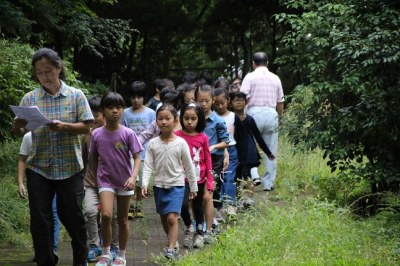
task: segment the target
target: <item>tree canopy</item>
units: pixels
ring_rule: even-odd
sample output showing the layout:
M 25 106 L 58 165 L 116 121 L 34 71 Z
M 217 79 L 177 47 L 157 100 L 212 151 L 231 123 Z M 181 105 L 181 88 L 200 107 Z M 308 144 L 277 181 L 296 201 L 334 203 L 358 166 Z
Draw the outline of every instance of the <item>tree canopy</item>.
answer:
M 349 1 L 339 0 L 305 1 L 301 0 L 279 1 L 246 0 L 242 1 L 226 0 L 189 1 L 175 0 L 158 1 L 102 0 L 44 1 L 40 0 L 0 1 L 0 28 L 4 41 L 1 45 L 12 46 L 16 42 L 22 44 L 21 52 L 12 52 L 23 61 L 12 62 L 6 49 L 0 55 L 0 81 L 9 92 L 1 91 L 3 96 L 9 93 L 11 97 L 0 97 L 1 105 L 5 108 L 10 104 L 17 104 L 23 90 L 31 87 L 32 81 L 26 81 L 14 86 L 15 71 L 22 71 L 22 77 L 28 77 L 29 53 L 28 45 L 34 49 L 44 46 L 54 48 L 71 66 L 72 73 L 78 80 L 110 86 L 112 76 L 118 92 L 125 93 L 126 85 L 135 80 L 144 80 L 150 88 L 156 78 L 170 77 L 179 85 L 183 72 L 190 70 L 199 72 L 208 68 L 215 79 L 221 76 L 231 78 L 244 75 L 250 70 L 252 53 L 261 50 L 266 51 L 269 57 L 269 68 L 281 77 L 289 107 L 286 124 L 290 137 L 295 143 L 307 148 L 321 147 L 324 151 L 332 170 L 338 169 L 347 174 L 366 177 L 376 185 L 381 181 L 382 187 L 399 182 L 400 163 L 396 153 L 400 149 L 398 119 L 400 113 L 399 100 L 399 66 L 400 46 L 399 42 L 400 6 L 396 0 Z M 8 136 L 6 126 L 0 134 L 0 140 Z M 10 125 L 8 120 L 0 125 Z M 93 91 L 99 86 L 92 85 Z
M 300 7 L 305 11 L 298 15 L 279 14 L 276 17 L 279 22 L 287 24 L 290 28 L 282 39 L 286 52 L 279 59 L 279 63 L 291 65 L 300 82 L 292 96 L 293 107 L 292 111 L 296 113 L 296 119 L 289 122 L 289 134 L 296 143 L 303 143 L 307 148 L 322 147 L 332 170 L 348 171 L 349 174 L 368 178 L 374 185 L 374 189 L 386 189 L 389 184 L 398 186 L 400 179 L 400 161 L 397 154 L 400 149 L 398 118 L 400 114 L 400 93 L 398 70 L 400 66 L 400 40 L 399 36 L 400 16 L 398 4 L 394 1 L 311 1 L 306 4 L 302 1 L 291 1 L 289 5 L 296 8 Z

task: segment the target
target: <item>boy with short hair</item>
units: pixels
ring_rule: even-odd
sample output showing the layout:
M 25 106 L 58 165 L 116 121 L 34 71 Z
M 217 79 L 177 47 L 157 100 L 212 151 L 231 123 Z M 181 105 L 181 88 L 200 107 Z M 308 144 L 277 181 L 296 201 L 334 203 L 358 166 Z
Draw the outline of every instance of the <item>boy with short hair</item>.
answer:
M 123 113 L 121 120 L 121 124 L 133 130 L 136 134 L 138 136 L 147 129 L 150 124 L 156 119 L 156 115 L 155 111 L 148 107 L 144 105 L 147 89 L 146 84 L 142 81 L 136 81 L 131 84 L 129 92 L 132 107 L 126 108 Z M 136 204 L 132 205 L 130 209 L 130 213 L 128 217 L 132 218 L 133 214 L 135 218 L 143 218 L 144 216 L 142 209 L 141 202 L 142 198 L 141 193 L 141 181 L 143 169 L 143 164 L 145 155 L 146 145 L 143 146 L 144 150 L 140 154 L 141 159 L 142 163 L 140 168 L 139 175 L 136 182 L 136 187 L 135 191 L 136 197 Z
M 166 87 L 168 86 L 174 88 L 174 83 L 170 80 L 165 78 L 163 79 L 156 79 L 154 82 L 155 91 L 155 95 L 147 102 L 147 106 L 155 111 L 156 111 L 157 106 L 161 103 L 160 94 L 161 90 Z
M 82 137 L 82 156 L 84 163 L 84 173 L 85 171 L 84 180 L 85 191 L 84 202 L 84 211 L 87 222 L 87 230 L 89 246 L 89 251 L 87 260 L 90 262 L 95 262 L 102 254 L 102 250 L 99 235 L 99 224 L 98 222 L 100 198 L 99 197 L 96 177 L 96 173 L 94 172 L 92 159 L 89 155 L 89 148 L 92 136 L 92 131 L 97 128 L 101 127 L 105 125 L 105 119 L 100 107 L 100 103 L 101 97 L 97 96 L 93 96 L 88 102 L 94 117 L 94 120 L 92 124 L 92 128 L 90 132 Z M 119 250 L 118 243 L 118 223 L 116 217 L 116 208 L 114 208 L 112 222 L 112 238 L 111 253 L 114 259 L 118 254 Z

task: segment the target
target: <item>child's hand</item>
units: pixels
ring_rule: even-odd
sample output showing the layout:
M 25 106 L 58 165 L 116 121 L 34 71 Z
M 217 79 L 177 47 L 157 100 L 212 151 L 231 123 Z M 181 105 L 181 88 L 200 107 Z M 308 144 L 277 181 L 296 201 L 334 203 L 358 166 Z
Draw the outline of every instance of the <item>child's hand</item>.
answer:
M 224 157 L 223 166 L 223 171 L 226 171 L 228 169 L 229 165 L 229 157 Z
M 136 178 L 134 177 L 131 177 L 125 182 L 124 186 L 126 191 L 127 190 L 133 190 L 135 187 Z
M 189 199 L 190 200 L 194 199 L 197 195 L 197 192 L 190 192 Z
M 24 185 L 23 184 L 19 184 L 18 187 L 18 193 L 20 197 L 26 199 L 27 197 L 27 192 Z
M 212 145 L 210 146 L 209 147 L 210 154 L 215 148 L 215 145 Z
M 147 187 L 145 186 L 143 186 L 141 190 L 142 197 L 146 199 L 147 199 L 147 193 L 148 195 Z
M 27 120 L 19 118 L 14 118 L 13 123 L 13 128 L 16 129 L 25 128 L 28 123 Z
M 275 160 L 276 157 L 272 154 L 271 154 L 267 156 L 269 160 L 272 160 L 270 161 Z

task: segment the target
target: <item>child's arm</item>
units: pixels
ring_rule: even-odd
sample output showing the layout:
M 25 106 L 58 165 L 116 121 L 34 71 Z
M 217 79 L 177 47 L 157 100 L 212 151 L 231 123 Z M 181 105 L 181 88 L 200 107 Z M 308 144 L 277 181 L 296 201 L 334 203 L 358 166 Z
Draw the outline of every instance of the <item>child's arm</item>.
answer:
M 205 158 L 204 157 L 205 161 L 206 169 L 205 167 L 206 175 L 206 184 L 207 190 L 212 191 L 214 190 L 214 178 L 212 172 L 212 163 L 211 154 L 209 149 L 208 138 L 206 135 L 205 138 L 203 145 L 203 149 Z
M 194 170 L 193 162 L 191 157 L 189 148 L 188 144 L 184 141 L 182 143 L 181 153 L 182 163 L 185 170 L 186 176 L 189 182 L 190 190 L 190 194 L 189 198 L 192 199 L 196 197 L 198 189 L 197 184 L 196 178 Z
M 98 161 L 99 155 L 97 149 L 97 147 L 94 134 L 92 135 L 89 148 L 88 159 L 92 164 L 87 166 L 91 166 L 93 171 L 93 173 L 95 176 L 95 184 L 96 188 L 98 188 L 97 173 L 98 165 Z
M 251 116 L 248 116 L 250 121 L 250 128 L 253 135 L 260 147 L 266 154 L 270 161 L 275 159 L 275 157 L 270 150 L 267 145 L 264 141 L 258 128 L 254 120 Z
M 148 187 L 151 175 L 153 174 L 154 168 L 154 156 L 152 150 L 152 143 L 154 142 L 150 142 L 146 150 L 145 158 L 144 163 L 142 179 L 142 189 L 141 191 L 143 198 L 147 198 L 148 191 Z
M 229 166 L 229 153 L 227 148 L 225 148 L 224 151 L 224 155 L 223 168 L 224 172 Z
M 139 142 L 143 145 L 149 141 L 151 139 L 159 135 L 160 132 L 157 125 L 155 119 L 148 127 L 147 129 L 139 134 L 138 137 Z
M 210 146 L 210 152 L 211 152 L 215 149 L 224 149 L 229 147 L 229 135 L 226 127 L 224 123 L 217 123 L 216 128 L 217 134 L 220 141 L 219 143 Z
M 244 141 L 245 136 L 243 136 L 244 126 L 239 116 L 235 114 L 234 131 L 234 136 L 236 143 L 237 152 L 238 156 L 238 162 L 240 163 L 245 161 L 246 155 L 245 157 L 246 151 L 246 150 L 244 146 L 243 147 L 245 139 Z
M 134 162 L 134 168 L 132 172 L 132 176 L 128 178 L 128 179 L 124 185 L 126 190 L 131 190 L 135 188 L 136 180 L 139 172 L 141 160 L 140 157 L 140 153 L 135 153 L 132 155 Z
M 27 193 L 26 189 L 24 185 L 24 179 L 25 165 L 27 157 L 26 155 L 21 155 L 20 153 L 18 160 L 17 172 L 18 186 L 18 192 L 20 197 L 23 198 L 27 198 Z
M 98 154 L 89 153 L 90 158 L 93 163 L 93 173 L 95 176 L 95 185 L 97 189 L 98 187 L 97 175 L 98 163 Z
M 86 142 L 86 135 L 83 135 L 81 141 L 82 158 L 83 160 L 84 172 L 86 172 L 88 161 L 88 148 L 90 147 L 87 147 Z

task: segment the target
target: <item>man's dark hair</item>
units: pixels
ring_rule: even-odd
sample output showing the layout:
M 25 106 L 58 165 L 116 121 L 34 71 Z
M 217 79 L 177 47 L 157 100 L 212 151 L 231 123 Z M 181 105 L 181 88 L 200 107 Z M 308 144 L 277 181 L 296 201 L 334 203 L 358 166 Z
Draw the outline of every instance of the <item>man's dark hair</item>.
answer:
M 260 66 L 261 65 L 266 66 L 268 62 L 268 58 L 266 53 L 264 52 L 257 52 L 253 54 L 253 61 L 256 66 Z
M 199 75 L 199 79 L 204 79 L 208 85 L 212 85 L 213 81 L 213 79 L 211 73 L 209 71 L 205 70 L 206 71 L 202 71 Z
M 174 82 L 172 80 L 165 78 L 161 78 L 163 79 L 156 79 L 154 83 L 155 89 L 159 91 L 160 92 L 164 87 L 168 86 L 174 88 L 175 88 Z
M 183 77 L 182 79 L 182 83 L 192 83 L 192 84 L 196 83 L 197 79 L 197 77 L 196 73 L 192 72 L 186 72 Z
M 99 96 L 94 96 L 88 100 L 88 102 L 92 112 L 97 112 L 101 111 L 101 107 L 100 105 L 101 101 L 101 97 Z

